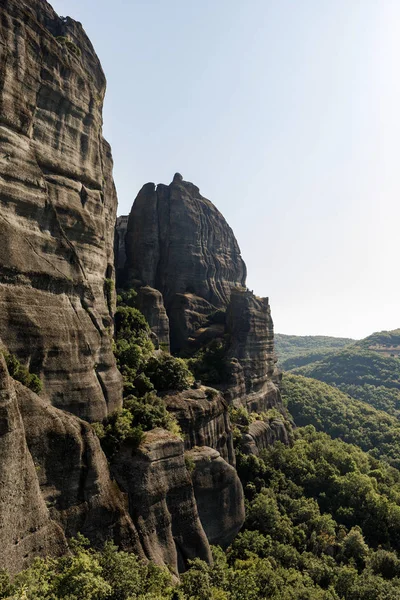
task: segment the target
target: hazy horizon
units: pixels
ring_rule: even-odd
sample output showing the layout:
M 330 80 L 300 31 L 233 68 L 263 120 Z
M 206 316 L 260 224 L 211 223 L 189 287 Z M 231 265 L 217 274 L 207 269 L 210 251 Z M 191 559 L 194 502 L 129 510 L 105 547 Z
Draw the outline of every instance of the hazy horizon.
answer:
M 400 133 L 400 83 L 396 70 L 399 51 L 400 3 L 390 0 L 337 0 L 333 3 L 326 0 L 250 0 L 245 3 L 234 0 L 191 2 L 180 0 L 114 1 L 112 5 L 104 0 L 55 0 L 51 3 L 59 14 L 81 21 L 99 56 L 108 81 L 104 115 L 104 134 L 112 146 L 115 165 L 114 173 L 119 199 L 119 214 L 127 214 L 138 191 L 146 181 L 169 183 L 176 171 L 200 187 L 200 192 L 218 207 L 234 231 L 248 269 L 248 287 L 261 296 L 269 296 L 276 332 L 297 335 L 330 335 L 360 339 L 376 331 L 400 327 L 398 303 L 400 283 L 396 270 L 399 255 L 398 236 L 400 182 L 397 168 Z

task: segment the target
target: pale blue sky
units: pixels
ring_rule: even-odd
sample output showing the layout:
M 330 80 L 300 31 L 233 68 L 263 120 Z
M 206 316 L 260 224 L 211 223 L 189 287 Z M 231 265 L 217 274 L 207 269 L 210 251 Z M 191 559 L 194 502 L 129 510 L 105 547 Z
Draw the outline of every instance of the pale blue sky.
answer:
M 139 188 L 148 181 L 169 183 L 176 171 L 199 186 L 202 193 L 216 204 L 233 228 L 249 270 L 248 285 L 258 294 L 270 297 L 276 332 L 299 334 L 323 334 L 362 337 L 376 330 L 400 327 L 399 233 L 400 229 L 400 66 L 400 0 L 101 0 L 53 0 L 52 4 L 59 14 L 81 20 L 100 57 L 108 80 L 103 132 L 112 145 L 115 164 L 114 173 L 119 196 L 119 214 L 127 214 Z

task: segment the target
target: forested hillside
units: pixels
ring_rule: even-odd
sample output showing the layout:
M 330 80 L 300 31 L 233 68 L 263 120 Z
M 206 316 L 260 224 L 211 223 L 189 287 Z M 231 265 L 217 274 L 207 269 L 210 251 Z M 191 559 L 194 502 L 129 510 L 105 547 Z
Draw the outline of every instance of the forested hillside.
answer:
M 333 438 L 339 438 L 346 442 L 359 446 L 363 450 L 378 458 L 384 459 L 394 466 L 400 468 L 400 422 L 398 418 L 383 411 L 375 409 L 367 403 L 354 398 L 334 387 L 320 381 L 291 373 L 284 373 L 282 381 L 282 395 L 285 403 L 296 424 L 300 426 L 313 425 L 318 431 L 322 431 L 328 434 Z
M 280 334 L 275 334 L 275 349 L 278 359 L 280 368 L 286 370 L 292 368 L 288 362 L 291 358 L 297 361 L 291 366 L 299 366 L 322 358 L 326 355 L 339 350 L 346 346 L 354 343 L 354 340 L 349 338 L 339 338 L 327 336 L 299 336 Z
M 301 367 L 293 368 L 291 372 L 316 379 L 334 385 L 344 392 L 368 403 L 375 407 L 397 416 L 400 405 L 400 358 L 385 356 L 371 350 L 366 350 L 357 345 L 348 347 L 341 351 Z

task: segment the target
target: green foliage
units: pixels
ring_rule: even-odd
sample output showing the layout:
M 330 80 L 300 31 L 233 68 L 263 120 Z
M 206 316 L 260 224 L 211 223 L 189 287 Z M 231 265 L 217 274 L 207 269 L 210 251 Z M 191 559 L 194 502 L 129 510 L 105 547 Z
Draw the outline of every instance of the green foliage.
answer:
M 101 441 L 102 448 L 108 457 L 112 457 L 118 450 L 123 442 L 128 441 L 133 448 L 137 448 L 140 444 L 143 438 L 143 426 L 134 424 L 134 417 L 128 409 L 124 408 L 116 411 L 106 418 L 103 423 L 93 423 L 92 428 Z
M 188 360 L 188 365 L 196 380 L 200 380 L 207 385 L 219 384 L 227 380 L 230 375 L 229 363 L 226 357 L 226 344 L 221 340 L 214 340 L 197 352 L 193 357 Z
M 184 359 L 178 358 L 166 353 L 159 353 L 157 356 L 153 356 L 148 360 L 144 370 L 145 374 L 149 379 L 156 389 L 160 392 L 171 390 L 181 391 L 190 387 L 193 382 L 193 377 Z
M 187 453 L 185 453 L 185 465 L 188 472 L 191 473 L 195 470 L 196 465 L 194 459 Z
M 162 399 L 154 393 L 148 393 L 140 399 L 130 395 L 126 398 L 124 403 L 125 409 L 129 411 L 133 418 L 132 422 L 133 426 L 140 426 L 145 431 L 160 427 L 168 430 L 176 434 L 180 434 L 175 418 L 168 412 Z
M 264 512 L 276 517 L 273 501 L 284 507 L 286 514 L 297 528 L 296 515 L 314 514 L 311 520 L 315 523 L 317 506 L 320 512 L 331 516 L 337 524 L 349 528 L 359 526 L 368 544 L 373 547 L 384 545 L 388 549 L 400 550 L 400 475 L 399 471 L 372 457 L 356 447 L 331 438 L 325 434 L 316 432 L 312 426 L 297 430 L 295 444 L 290 449 L 279 443 L 263 451 L 262 457 L 238 456 L 238 471 L 244 484 L 247 497 L 251 502 L 248 513 L 248 527 L 267 533 L 282 542 L 282 522 L 270 531 L 267 521 L 260 525 Z M 287 539 L 292 536 L 293 544 L 299 551 L 305 549 L 303 535 L 295 528 L 290 532 L 284 532 Z M 267 501 L 258 494 L 266 494 L 263 488 L 267 488 Z M 264 505 L 268 505 L 268 510 L 262 511 Z M 298 506 L 301 502 L 301 512 Z
M 118 295 L 117 298 L 117 304 L 120 306 L 125 306 L 133 308 L 137 308 L 136 303 L 137 296 L 137 292 L 133 289 L 128 289 L 130 290 L 120 290 Z
M 354 340 L 347 338 L 340 338 L 325 336 L 298 336 L 279 334 L 275 334 L 275 349 L 279 359 L 279 364 L 281 368 L 288 368 L 283 366 L 286 360 L 293 357 L 297 357 L 306 356 L 311 353 L 319 354 L 331 351 L 337 351 L 344 347 L 354 343 Z
M 160 598 L 172 600 L 174 591 L 171 577 L 167 570 L 141 561 L 133 554 L 119 551 L 112 543 L 107 543 L 102 551 L 96 551 L 89 549 L 87 541 L 81 536 L 71 543 L 71 554 L 58 559 L 36 559 L 31 567 L 19 573 L 11 585 L 3 571 L 0 577 L 0 598 L 11 600 L 146 600 Z
M 376 457 L 384 458 L 394 466 L 400 467 L 400 421 L 395 417 L 375 409 L 367 404 L 352 398 L 335 388 L 319 381 L 290 373 L 285 373 L 282 382 L 282 396 L 297 425 L 304 426 L 310 424 L 314 426 L 317 430 L 326 432 L 334 438 L 339 437 L 345 441 L 356 445 Z
M 75 56 L 80 57 L 82 53 L 80 48 L 66 36 L 57 36 L 56 38 L 57 42 L 64 46 L 74 54 Z
M 143 438 L 144 432 L 160 427 L 168 430 L 175 435 L 181 436 L 181 432 L 175 418 L 168 412 L 162 399 L 153 392 L 150 392 L 139 398 L 132 396 L 128 396 L 124 402 L 124 408 L 111 414 L 103 423 L 93 423 L 92 427 L 99 438 L 102 446 L 106 454 L 111 458 L 120 447 L 123 442 L 128 441 L 132 448 L 137 448 L 140 444 Z
M 299 374 L 321 380 L 327 383 L 338 385 L 344 384 L 349 385 L 363 385 L 367 384 L 375 386 L 384 386 L 388 388 L 400 389 L 400 359 L 384 356 L 375 352 L 352 346 L 344 350 L 322 360 L 294 370 L 293 372 Z
M 104 291 L 107 302 L 107 305 L 110 312 L 111 312 L 113 303 L 113 295 L 115 287 L 114 285 L 114 281 L 110 278 L 106 278 L 104 282 Z
M 127 304 L 134 301 L 135 295 L 136 294 L 125 292 L 123 297 L 118 296 L 120 302 L 124 303 L 120 306 L 118 306 L 115 317 L 116 331 L 116 339 L 114 352 L 117 360 L 117 364 L 123 376 L 125 395 L 134 394 L 140 396 L 154 389 L 154 387 L 145 375 L 144 370 L 147 363 L 154 353 L 154 347 L 150 339 L 150 329 L 145 318 L 139 310 Z
M 400 347 L 400 329 L 396 329 L 394 330 L 377 332 L 357 342 L 356 345 L 362 348 L 368 349 L 372 346 L 383 347 Z
M 337 384 L 338 389 L 352 397 L 367 403 L 377 409 L 385 412 L 398 418 L 400 418 L 400 389 L 390 388 L 382 386 L 376 386 L 368 384 L 361 385 L 347 384 Z
M 14 379 L 20 382 L 24 385 L 29 388 L 36 393 L 40 393 L 42 389 L 42 383 L 39 377 L 35 374 L 31 373 L 27 368 L 22 365 L 15 355 L 6 353 L 4 356 L 10 376 Z

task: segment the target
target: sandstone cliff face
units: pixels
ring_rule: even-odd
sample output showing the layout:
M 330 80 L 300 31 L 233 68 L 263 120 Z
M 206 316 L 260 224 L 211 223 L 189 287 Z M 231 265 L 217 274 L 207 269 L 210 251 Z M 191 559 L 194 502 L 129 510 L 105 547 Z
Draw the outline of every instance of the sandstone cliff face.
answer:
M 282 408 L 277 382 L 276 361 L 274 350 L 273 324 L 268 299 L 259 298 L 245 288 L 246 268 L 233 232 L 212 203 L 201 196 L 197 187 L 176 174 L 170 186 L 146 184 L 138 194 L 129 217 L 126 231 L 126 218 L 117 227 L 121 240 L 125 235 L 126 255 L 119 253 L 120 285 L 139 288 L 145 284 L 158 290 L 161 294 L 168 318 L 172 351 L 192 354 L 217 338 L 226 345 L 226 358 L 230 365 L 230 376 L 217 387 L 222 390 L 228 404 L 242 404 L 252 411 L 261 412 L 273 407 Z M 159 322 L 160 306 L 148 311 L 147 318 Z M 219 450 L 216 440 L 211 444 L 209 439 L 206 444 Z
M 44 383 L 44 391 L 54 405 L 90 420 L 101 420 L 106 414 L 121 405 L 121 383 L 112 352 L 110 336 L 112 323 L 105 295 L 105 279 L 113 276 L 113 238 L 117 202 L 112 177 L 112 160 L 109 146 L 102 137 L 102 106 L 105 90 L 105 80 L 99 61 L 81 25 L 68 18 L 61 20 L 44 0 L 2 0 L 0 38 L 0 229 L 2 248 L 0 259 L 0 336 L 7 347 L 40 375 Z
M 129 513 L 127 499 L 111 479 L 107 460 L 100 447 L 100 443 L 89 424 L 66 412 L 55 408 L 16 381 L 15 386 L 17 392 L 19 409 L 24 426 L 26 443 L 36 468 L 36 474 L 42 496 L 48 508 L 51 519 L 61 527 L 67 538 L 74 537 L 81 531 L 95 546 L 100 547 L 107 539 L 113 539 L 122 547 L 144 556 L 133 521 Z
M 181 348 L 189 332 L 195 330 L 205 315 L 228 303 L 231 288 L 243 284 L 247 274 L 234 234 L 223 217 L 211 202 L 201 196 L 197 187 L 186 181 L 178 173 L 169 186 L 163 185 L 146 184 L 138 194 L 129 217 L 126 239 L 126 281 L 138 280 L 162 293 L 168 316 L 182 325 L 184 332 L 183 336 L 176 325 L 171 325 L 171 346 L 174 351 Z
M 228 400 L 235 404 L 241 403 L 247 407 L 250 412 L 262 412 L 274 407 L 281 408 L 280 394 L 274 380 L 276 359 L 274 349 L 273 323 L 271 316 L 268 298 L 258 298 L 251 291 L 233 289 L 227 311 L 226 328 L 229 338 L 227 356 L 233 360 L 232 375 L 233 382 L 226 385 L 225 394 Z
M 261 450 L 273 445 L 277 440 L 289 446 L 289 439 L 287 431 L 283 422 L 277 419 L 273 419 L 271 422 L 257 421 L 254 422 L 249 425 L 249 432 L 242 437 L 241 448 L 242 452 L 258 456 Z
M 220 393 L 210 388 L 202 388 L 200 389 L 193 389 L 166 395 L 163 398 L 169 412 L 173 414 L 185 435 L 185 449 L 189 450 L 195 446 L 208 446 L 217 450 L 224 460 L 231 464 L 235 465 L 235 456 L 234 452 L 231 426 L 226 403 Z
M 124 548 L 144 555 L 134 523 L 129 513 L 126 499 L 110 476 L 108 465 L 98 440 L 87 423 L 72 415 L 55 408 L 49 403 L 9 377 L 4 359 L 0 353 L 0 561 L 3 566 L 14 572 L 30 564 L 35 556 L 57 556 L 67 551 L 67 538 L 82 532 L 95 546 L 100 546 L 108 539 L 113 539 Z
M 19 410 L 17 396 L 13 381 L 8 374 L 4 359 L 0 353 L 0 548 L 0 564 L 14 573 L 29 564 L 35 556 L 48 554 L 59 555 L 66 551 L 67 546 L 63 531 L 51 518 L 41 493 L 37 477 L 36 466 L 28 449 L 25 437 L 25 431 Z
M 112 471 L 121 489 L 128 495 L 130 511 L 136 523 L 141 544 L 147 557 L 159 564 L 168 564 L 176 572 L 184 570 L 188 560 L 197 557 L 210 562 L 211 554 L 209 543 L 199 518 L 192 483 L 185 464 L 183 441 L 160 428 L 146 434 L 143 442 L 138 450 L 132 450 L 128 442 L 119 452 L 112 465 Z
M 204 447 L 197 447 L 186 454 L 193 460 L 194 468 L 192 474 L 193 485 L 200 519 L 208 539 L 210 543 L 226 547 L 231 543 L 243 524 L 245 516 L 243 490 L 235 469 L 225 461 L 215 449 Z

